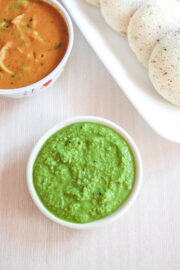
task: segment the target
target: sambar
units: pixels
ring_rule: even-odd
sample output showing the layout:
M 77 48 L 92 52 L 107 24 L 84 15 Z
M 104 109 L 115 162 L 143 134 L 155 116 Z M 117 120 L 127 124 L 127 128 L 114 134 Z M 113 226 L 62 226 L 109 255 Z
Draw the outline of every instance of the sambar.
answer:
M 44 78 L 60 63 L 64 56 L 68 47 L 69 39 L 69 33 L 67 24 L 62 14 L 54 7 L 50 4 L 40 0 L 1 0 L 0 13 L 0 89 L 9 89 L 18 88 L 30 85 Z

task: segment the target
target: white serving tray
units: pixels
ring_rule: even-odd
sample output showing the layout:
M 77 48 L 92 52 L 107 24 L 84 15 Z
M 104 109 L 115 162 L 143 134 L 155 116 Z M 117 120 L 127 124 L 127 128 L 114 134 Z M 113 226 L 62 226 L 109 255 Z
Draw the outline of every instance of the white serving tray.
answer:
M 158 133 L 165 138 L 174 142 L 180 143 L 180 108 L 171 105 L 158 95 L 154 89 L 148 77 L 148 73 L 146 69 L 142 67 L 129 47 L 127 39 L 124 38 L 110 28 L 105 22 L 101 14 L 99 9 L 89 5 L 83 0 L 61 0 L 64 5 L 71 15 L 81 31 L 107 69 L 111 74 L 125 94 L 140 114 L 151 127 Z

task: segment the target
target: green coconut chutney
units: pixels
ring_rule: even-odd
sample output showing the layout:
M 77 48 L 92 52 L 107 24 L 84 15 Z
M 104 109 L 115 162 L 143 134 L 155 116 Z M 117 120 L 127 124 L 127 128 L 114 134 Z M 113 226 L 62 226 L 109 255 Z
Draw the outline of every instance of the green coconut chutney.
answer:
M 36 191 L 43 205 L 52 213 L 56 216 L 64 220 L 76 223 L 88 223 L 105 217 L 111 214 L 124 203 L 130 194 L 133 188 L 135 176 L 135 164 L 132 152 L 126 141 L 117 133 L 108 127 L 94 123 L 86 122 L 84 123 L 75 123 L 60 130 L 49 138 L 43 146 L 36 159 L 33 170 L 33 180 Z

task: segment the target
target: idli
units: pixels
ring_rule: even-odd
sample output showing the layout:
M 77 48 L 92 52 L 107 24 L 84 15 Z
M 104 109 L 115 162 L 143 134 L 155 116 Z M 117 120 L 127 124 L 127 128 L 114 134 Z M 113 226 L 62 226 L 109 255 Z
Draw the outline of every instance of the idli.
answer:
M 129 23 L 130 18 L 136 10 L 141 5 L 143 1 L 141 0 L 100 0 L 101 7 L 101 11 L 104 18 L 108 25 L 110 26 L 116 31 L 120 33 L 124 36 L 126 36 L 127 32 L 127 28 Z
M 167 100 L 172 103 L 176 105 L 180 106 L 180 32 L 175 35 L 169 35 L 161 40 L 155 47 L 151 55 L 149 63 L 149 75 L 153 85 L 158 93 Z
M 116 31 L 120 33 L 124 36 L 128 35 L 127 34 L 127 30 L 130 19 L 134 13 L 138 8 L 143 6 L 147 4 L 152 4 L 162 2 L 172 2 L 176 0 L 100 0 L 101 11 L 104 18 L 108 25 L 110 26 Z
M 129 24 L 128 31 L 128 37 L 129 45 L 136 55 L 139 61 L 146 67 L 148 67 L 149 58 L 156 43 L 168 33 L 177 30 L 180 26 L 180 3 L 175 1 L 171 1 L 170 3 L 158 4 L 144 7 L 137 10 L 131 19 Z

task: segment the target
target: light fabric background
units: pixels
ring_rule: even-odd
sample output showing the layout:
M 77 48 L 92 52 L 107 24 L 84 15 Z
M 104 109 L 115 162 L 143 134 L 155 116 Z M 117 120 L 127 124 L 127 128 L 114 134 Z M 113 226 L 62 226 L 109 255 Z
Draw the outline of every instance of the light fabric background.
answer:
M 81 270 L 93 270 L 97 269 L 110 270 L 180 270 L 180 145 L 174 144 L 163 139 L 154 133 L 138 114 L 110 76 L 82 36 L 75 27 L 75 44 L 67 67 L 61 78 L 57 82 L 53 88 L 34 98 L 19 100 L 0 99 L 0 270 Z M 78 115 L 95 115 L 107 118 L 115 122 L 128 131 L 136 142 L 142 155 L 144 166 L 144 174 L 142 190 L 136 202 L 127 214 L 111 225 L 99 229 L 87 231 L 76 231 L 64 228 L 52 222 L 42 215 L 33 203 L 27 190 L 25 173 L 27 160 L 31 150 L 36 141 L 46 130 L 62 120 Z

